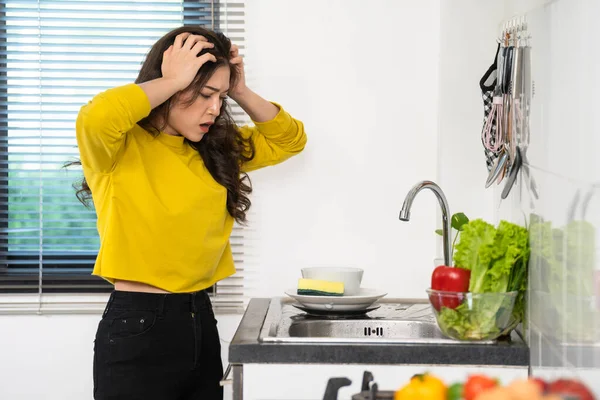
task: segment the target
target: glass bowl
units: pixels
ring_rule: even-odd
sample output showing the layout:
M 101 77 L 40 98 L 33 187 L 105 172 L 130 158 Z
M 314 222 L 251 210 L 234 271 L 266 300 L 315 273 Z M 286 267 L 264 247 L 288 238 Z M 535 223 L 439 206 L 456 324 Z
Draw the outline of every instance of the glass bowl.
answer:
M 506 332 L 514 322 L 512 315 L 513 309 L 518 295 L 518 291 L 502 293 L 485 293 L 451 292 L 427 289 L 428 296 L 440 330 L 447 336 L 456 340 L 475 341 L 483 341 L 494 340 Z

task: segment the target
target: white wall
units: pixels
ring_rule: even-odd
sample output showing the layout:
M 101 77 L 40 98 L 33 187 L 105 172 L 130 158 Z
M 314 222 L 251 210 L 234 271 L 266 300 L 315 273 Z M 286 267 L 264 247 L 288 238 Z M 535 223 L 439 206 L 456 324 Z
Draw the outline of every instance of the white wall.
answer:
M 415 182 L 425 179 L 438 181 L 447 194 L 452 211 L 465 211 L 471 216 L 494 217 L 491 195 L 482 188 L 485 175 L 483 152 L 478 141 L 483 111 L 477 82 L 491 60 L 489 41 L 494 38 L 503 7 L 493 0 L 480 1 L 396 0 L 359 1 L 251 0 L 247 8 L 247 64 L 255 90 L 282 105 L 305 123 L 310 140 L 304 154 L 282 165 L 253 173 L 254 190 L 248 263 L 245 267 L 250 297 L 279 296 L 296 282 L 301 267 L 311 265 L 355 265 L 365 268 L 364 286 L 381 288 L 394 297 L 424 297 L 437 248 L 434 230 L 439 224 L 438 206 L 432 193 L 421 193 L 414 205 L 411 222 L 401 223 L 397 217 L 405 195 Z M 0 316 L 0 399 L 85 399 L 91 397 L 92 342 L 99 315 L 91 316 Z M 225 352 L 240 316 L 219 316 L 219 323 Z M 336 375 L 337 366 L 318 370 L 321 375 Z
M 255 231 L 252 295 L 280 296 L 285 289 L 296 286 L 301 267 L 315 265 L 354 265 L 365 269 L 364 286 L 383 289 L 393 296 L 424 297 L 435 249 L 436 204 L 432 195 L 424 195 L 416 201 L 410 223 L 399 222 L 398 215 L 405 195 L 418 180 L 436 179 L 438 62 L 440 18 L 438 1 L 373 1 L 367 6 L 364 1 L 284 1 L 254 0 L 248 4 L 248 65 L 258 91 L 268 98 L 279 102 L 305 123 L 309 138 L 307 147 L 302 155 L 280 166 L 252 174 L 254 185 L 252 225 Z
M 494 191 L 485 189 L 485 182 L 488 175 L 485 162 L 484 150 L 480 140 L 483 123 L 484 110 L 479 81 L 493 61 L 496 50 L 496 40 L 505 11 L 505 2 L 492 0 L 454 0 L 441 2 L 442 15 L 441 24 L 440 63 L 439 128 L 438 158 L 439 180 L 447 196 L 452 212 L 465 212 L 470 219 L 481 218 L 490 221 L 495 220 Z

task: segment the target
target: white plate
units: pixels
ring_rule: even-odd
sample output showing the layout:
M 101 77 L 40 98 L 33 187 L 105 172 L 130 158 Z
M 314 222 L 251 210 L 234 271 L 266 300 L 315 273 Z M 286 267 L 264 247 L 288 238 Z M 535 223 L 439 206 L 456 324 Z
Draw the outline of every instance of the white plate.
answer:
M 297 295 L 297 289 L 290 289 L 285 292 L 285 294 L 293 298 L 303 305 L 307 308 L 317 310 L 330 310 L 345 311 L 362 310 L 366 309 L 378 300 L 386 295 L 387 293 L 375 289 L 361 288 L 358 295 L 350 296 L 342 296 L 338 297 L 332 296 L 317 296 Z
M 362 310 L 336 310 L 338 309 L 330 310 L 321 310 L 312 308 L 308 308 L 298 303 L 296 303 L 291 305 L 309 315 L 318 316 L 338 316 L 342 317 L 347 316 L 363 316 L 367 313 L 376 310 L 382 306 L 379 304 L 375 303 L 368 307 Z

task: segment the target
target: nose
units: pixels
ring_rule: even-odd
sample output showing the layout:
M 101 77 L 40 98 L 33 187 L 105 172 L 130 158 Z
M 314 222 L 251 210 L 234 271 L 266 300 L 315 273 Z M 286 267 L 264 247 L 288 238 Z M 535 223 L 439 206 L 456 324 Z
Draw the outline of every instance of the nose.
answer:
M 219 107 L 219 99 L 213 99 L 209 106 L 208 111 L 210 113 L 214 115 L 215 115 L 218 113 Z

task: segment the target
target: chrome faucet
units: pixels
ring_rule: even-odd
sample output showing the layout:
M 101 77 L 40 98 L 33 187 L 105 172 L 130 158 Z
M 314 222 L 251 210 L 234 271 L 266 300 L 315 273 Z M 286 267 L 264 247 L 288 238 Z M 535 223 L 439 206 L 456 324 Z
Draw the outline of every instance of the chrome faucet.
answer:
M 452 240 L 451 235 L 451 216 L 448 203 L 442 190 L 438 185 L 430 181 L 422 181 L 417 184 L 410 190 L 405 199 L 398 218 L 402 221 L 410 221 L 410 211 L 414 199 L 419 192 L 423 189 L 429 189 L 433 191 L 437 198 L 441 207 L 443 227 L 442 226 L 443 240 L 443 244 L 444 262 L 446 266 L 451 266 L 452 259 L 451 248 L 451 244 Z

